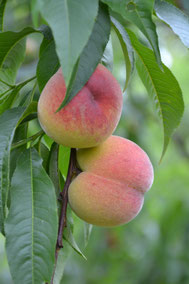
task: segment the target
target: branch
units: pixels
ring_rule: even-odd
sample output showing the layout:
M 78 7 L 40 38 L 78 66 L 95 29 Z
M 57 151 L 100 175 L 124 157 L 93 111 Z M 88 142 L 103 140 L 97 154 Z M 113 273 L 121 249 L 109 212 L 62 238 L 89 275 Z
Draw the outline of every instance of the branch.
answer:
M 71 151 L 69 165 L 68 172 L 65 184 L 63 190 L 60 194 L 61 200 L 61 208 L 59 220 L 59 224 L 57 241 L 55 255 L 55 265 L 53 275 L 51 280 L 51 284 L 53 284 L 53 283 L 55 272 L 58 256 L 59 251 L 62 247 L 63 249 L 63 242 L 62 244 L 63 234 L 64 229 L 66 226 L 66 215 L 68 200 L 68 189 L 73 177 L 74 176 L 78 174 L 78 169 L 76 166 L 76 149 L 72 148 Z

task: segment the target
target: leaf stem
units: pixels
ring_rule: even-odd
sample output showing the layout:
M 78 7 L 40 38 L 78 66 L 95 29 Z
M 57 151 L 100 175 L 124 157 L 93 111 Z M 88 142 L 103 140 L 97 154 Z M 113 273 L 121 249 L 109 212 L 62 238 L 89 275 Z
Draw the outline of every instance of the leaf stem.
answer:
M 8 86 L 9 88 L 9 89 L 5 91 L 6 92 L 0 94 L 0 98 L 1 97 L 13 89 L 19 88 L 17 89 L 19 90 L 23 87 L 28 83 L 33 80 L 36 79 L 36 76 L 34 76 L 20 83 L 13 85 L 11 85 L 7 83 L 1 79 L 0 78 L 0 82 L 1 82 Z M 37 85 L 37 81 L 35 84 L 35 88 Z
M 14 86 L 14 85 L 8 83 L 1 79 L 0 78 L 0 82 L 1 82 L 11 88 L 15 87 Z
M 6 94 L 13 89 L 15 88 L 13 87 L 11 87 L 2 93 L 0 95 L 1 98 Z
M 12 144 L 11 150 L 12 150 L 25 144 L 36 139 L 40 136 L 44 134 L 44 131 L 42 130 L 33 135 L 25 139 L 21 140 L 18 142 Z
M 37 78 L 35 77 L 37 76 L 34 76 L 26 80 L 15 85 L 17 87 L 24 86 L 31 81 Z

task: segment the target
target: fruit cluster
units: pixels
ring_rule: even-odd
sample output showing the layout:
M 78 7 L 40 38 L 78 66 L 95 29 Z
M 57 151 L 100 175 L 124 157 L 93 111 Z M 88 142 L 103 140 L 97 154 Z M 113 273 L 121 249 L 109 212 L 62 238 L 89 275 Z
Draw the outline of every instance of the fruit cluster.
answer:
M 71 101 L 68 105 L 58 112 L 56 111 L 64 99 L 66 92 L 66 88 L 61 69 L 52 77 L 46 85 L 40 97 L 38 107 L 38 115 L 40 123 L 45 132 L 58 143 L 73 148 L 77 148 L 77 163 L 82 172 L 75 177 L 70 184 L 68 192 L 69 202 L 72 209 L 79 217 L 89 223 L 100 226 L 117 226 L 128 222 L 138 214 L 142 207 L 144 198 L 144 194 L 151 186 L 153 182 L 153 167 L 147 155 L 140 147 L 130 140 L 120 137 L 111 135 L 115 129 L 120 119 L 122 108 L 122 92 L 118 83 L 109 70 L 102 65 L 99 64 L 87 83 Z

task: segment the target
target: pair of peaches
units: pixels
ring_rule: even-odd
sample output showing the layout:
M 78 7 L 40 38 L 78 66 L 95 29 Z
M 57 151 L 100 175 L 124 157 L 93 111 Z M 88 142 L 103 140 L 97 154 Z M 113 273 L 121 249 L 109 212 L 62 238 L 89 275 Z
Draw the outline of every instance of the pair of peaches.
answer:
M 151 186 L 153 182 L 153 167 L 147 155 L 140 147 L 130 140 L 120 137 L 111 135 L 115 129 L 120 119 L 122 108 L 122 92 L 118 83 L 109 70 L 100 63 L 86 84 L 72 100 L 60 111 L 56 112 L 65 97 L 66 89 L 65 82 L 60 68 L 48 82 L 40 97 L 38 107 L 38 115 L 40 123 L 45 132 L 58 143 L 68 147 L 77 148 L 77 163 L 82 172 L 73 179 L 68 190 L 68 197 L 71 208 L 80 218 L 89 223 L 99 226 L 111 227 L 127 223 L 137 215 L 143 206 L 144 194 Z

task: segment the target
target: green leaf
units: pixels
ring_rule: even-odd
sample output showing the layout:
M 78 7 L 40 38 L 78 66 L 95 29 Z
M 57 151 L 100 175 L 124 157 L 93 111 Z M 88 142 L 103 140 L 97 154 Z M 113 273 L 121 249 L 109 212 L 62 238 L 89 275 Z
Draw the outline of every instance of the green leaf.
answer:
M 7 1 L 8 0 L 0 0 L 0 32 L 4 31 L 3 30 L 3 24 L 4 14 L 5 8 Z
M 108 4 L 111 9 L 115 12 L 121 15 L 125 20 L 129 21 L 137 26 L 144 35 L 145 35 L 153 49 L 156 57 L 156 59 L 160 67 L 162 66 L 162 65 L 159 48 L 158 43 L 158 37 L 156 31 L 156 27 L 152 20 L 152 15 L 154 4 L 154 0 L 131 0 L 133 1 L 127 0 L 124 1 L 120 0 L 103 0 L 104 3 Z
M 131 44 L 129 37 L 123 26 L 115 19 L 112 17 L 111 16 L 111 20 L 113 24 L 114 29 L 117 35 L 121 45 L 123 52 L 125 61 L 126 73 L 126 79 L 124 89 L 124 91 L 127 87 L 129 80 L 134 68 L 134 51 Z
M 35 149 L 28 149 L 23 152 L 18 161 L 16 169 L 13 175 L 11 189 L 11 204 L 9 214 L 6 223 L 6 250 L 11 273 L 15 283 L 37 284 L 51 281 L 50 280 L 52 275 L 55 259 L 55 252 L 58 224 L 56 198 L 52 182 L 46 173 L 42 166 L 42 161 Z
M 36 0 L 31 0 L 31 11 L 32 21 L 33 23 L 35 28 L 39 27 L 38 26 L 39 15 L 40 11 L 38 1 Z
M 51 28 L 53 33 L 56 45 L 56 49 L 62 68 L 66 84 L 68 86 L 71 77 L 72 71 L 80 55 L 88 40 L 92 30 L 98 10 L 98 0 L 79 0 L 81 1 L 73 0 L 55 0 L 57 1 L 51 0 L 47 1 L 43 0 L 39 0 L 40 10 L 43 17 L 47 22 Z
M 67 241 L 68 244 L 72 247 L 74 251 L 84 258 L 86 260 L 87 260 L 85 256 L 81 251 L 76 242 L 72 233 L 72 231 L 70 227 L 69 222 L 67 222 L 67 225 L 65 229 L 64 230 L 63 239 Z
M 49 158 L 49 150 L 45 144 L 43 144 L 40 140 L 38 147 L 38 149 L 37 149 L 41 158 L 42 158 L 43 162 L 42 164 L 44 169 L 47 171 L 48 171 L 49 164 L 48 166 Z
M 11 150 L 10 157 L 10 181 L 12 178 L 12 176 L 15 170 L 17 162 L 17 160 L 22 152 L 26 149 L 27 144 L 22 145 L 22 146 Z M 28 123 L 24 123 L 26 124 L 22 124 L 17 127 L 15 132 L 13 141 L 12 145 L 16 143 L 21 140 L 25 139 L 27 136 L 28 127 Z M 7 204 L 8 210 L 10 207 L 10 190 L 8 193 L 8 200 Z
M 6 213 L 6 206 L 7 200 L 10 184 L 10 156 L 11 146 L 16 128 L 19 121 L 23 114 L 25 109 L 23 108 L 16 108 L 14 109 L 10 109 L 3 113 L 4 114 L 0 116 L 0 231 L 4 233 L 4 220 L 6 216 L 5 211 Z
M 4 96 L 0 98 L 1 103 L 0 106 L 0 114 L 4 112 L 7 109 L 14 106 L 14 102 L 17 107 L 17 103 L 15 101 L 20 90 L 28 83 L 32 80 L 34 79 L 34 77 L 16 85 L 12 88 L 11 87 L 11 91 L 7 93 L 5 97 Z M 34 87 L 31 93 L 28 98 L 29 99 L 24 101 L 26 102 L 21 101 L 19 104 L 19 106 L 28 106 L 28 105 L 33 97 L 35 90 L 35 86 L 36 88 L 35 84 Z M 33 102 L 33 106 L 34 105 L 38 106 L 37 105 L 37 102 Z M 37 108 L 36 106 L 36 110 L 35 113 L 37 113 Z M 25 118 L 27 116 L 26 114 Z M 33 112 L 34 114 L 34 111 Z
M 0 34 L 0 40 L 2 40 L 2 44 L 0 47 L 0 58 L 1 62 L 0 73 L 0 114 L 4 112 L 7 109 L 11 107 L 14 101 L 19 93 L 20 89 L 26 85 L 31 79 L 25 81 L 17 85 L 14 85 L 16 80 L 17 72 L 24 59 L 25 53 L 25 40 L 21 38 L 23 38 L 27 33 L 31 32 L 31 28 L 28 28 L 19 33 L 9 32 L 5 32 Z M 32 29 L 32 32 L 36 31 Z M 10 36 L 10 42 L 8 41 Z
M 25 27 L 22 31 L 18 32 L 7 31 L 7 32 L 0 33 L 0 43 L 1 41 L 0 50 L 0 67 L 2 67 L 3 63 L 8 55 L 9 53 L 16 44 L 22 39 L 26 36 L 30 34 L 38 31 L 32 28 L 28 27 L 26 29 Z
M 64 178 L 68 177 L 67 176 L 68 169 L 69 165 L 70 155 L 70 149 L 71 148 L 60 145 L 59 156 L 58 160 L 59 162 L 59 168 Z
M 28 127 L 28 123 L 22 123 L 28 121 L 27 118 L 31 115 L 37 111 L 37 102 L 32 101 L 29 105 L 25 104 L 21 106 L 23 107 L 27 107 L 23 113 L 19 121 L 20 125 L 16 128 L 12 145 L 10 166 L 10 176 L 12 179 L 12 175 L 16 167 L 16 163 L 19 156 L 22 152 L 22 151 L 26 149 L 27 145 L 27 143 L 26 143 L 21 146 L 14 149 L 12 149 L 13 147 L 13 145 L 15 145 L 21 141 L 25 141 L 23 140 L 27 139 Z M 28 102 L 29 102 L 31 98 L 29 98 Z
M 88 223 L 84 222 L 84 243 L 85 247 L 88 245 L 89 239 L 92 231 L 93 225 Z
M 59 146 L 58 144 L 54 142 L 51 147 L 49 155 L 49 170 L 48 168 L 49 175 L 53 183 L 55 188 L 56 196 L 58 199 L 60 192 L 59 174 L 58 162 L 59 152 Z
M 61 279 L 62 279 L 66 263 L 72 251 L 72 250 L 69 244 L 65 242 L 64 241 L 64 245 L 63 249 L 60 250 L 58 254 L 58 258 L 55 272 L 53 284 L 60 284 Z
M 48 81 L 53 75 L 56 72 L 60 65 L 59 62 L 58 57 L 56 53 L 54 40 L 53 39 L 47 40 L 49 39 L 44 38 L 41 45 L 40 50 L 40 56 L 39 61 L 37 67 L 37 76 L 38 84 L 40 92 L 42 91 Z
M 2 97 L 0 100 L 0 114 L 1 114 L 6 110 L 11 107 L 11 106 L 19 93 L 20 89 L 16 87 L 14 88 L 13 89 L 13 90 L 7 93 L 6 96 Z
M 101 60 L 102 64 L 108 69 L 109 69 L 111 73 L 113 70 L 113 50 L 111 37 L 111 35 L 104 51 L 103 56 Z
M 12 144 L 12 148 L 10 149 L 14 149 L 22 146 L 30 142 L 31 142 L 30 145 L 31 148 L 31 145 L 35 145 L 37 143 L 36 140 L 36 139 L 41 138 L 44 134 L 43 130 L 40 130 L 40 131 L 29 137 L 17 142 Z
M 17 43 L 7 55 L 5 60 L 1 68 L 0 69 L 0 114 L 4 111 L 10 107 L 15 98 L 19 91 L 15 90 L 14 85 L 16 80 L 17 72 L 24 59 L 25 53 L 25 41 L 22 40 L 18 43 Z
M 20 102 L 19 106 L 24 106 L 29 107 L 33 100 L 35 93 L 37 85 L 37 81 L 36 81 L 33 86 L 33 87 L 30 91 L 25 94 Z M 37 112 L 37 109 L 36 110 Z
M 4 90 L 3 85 L 5 88 L 6 84 L 2 82 L 4 82 L 9 83 L 7 84 L 11 85 L 15 84 L 16 76 L 17 76 L 17 72 L 20 66 L 24 60 L 25 54 L 25 40 L 22 40 L 16 44 L 10 51 L 6 56 L 6 57 L 1 68 L 0 69 L 0 93 L 4 91 L 5 89 Z M 1 48 L 0 46 L 0 50 L 1 52 Z
M 50 152 L 51 145 L 54 143 L 54 140 L 45 134 L 43 137 L 42 141 L 48 148 Z
M 19 156 L 22 152 L 22 151 L 26 149 L 27 144 L 26 144 L 21 147 L 11 150 L 10 163 L 10 178 L 11 180 L 14 171 L 16 167 L 16 163 Z M 25 139 L 27 137 L 28 125 L 26 122 L 25 124 L 21 124 L 17 127 L 15 132 L 13 141 L 12 145 L 19 142 L 21 140 Z
M 17 89 L 13 89 L 13 90 L 6 93 L 6 96 L 0 98 L 0 115 L 11 106 L 12 103 L 16 97 L 18 93 L 18 90 Z
M 155 11 L 158 17 L 162 20 L 169 25 L 176 35 L 178 35 L 181 40 L 185 46 L 189 48 L 189 16 L 186 14 L 185 14 L 179 9 L 170 3 L 168 3 L 164 1 L 156 0 L 155 3 Z
M 171 136 L 175 128 L 179 125 L 184 109 L 184 104 L 182 96 L 182 92 L 178 83 L 176 79 L 169 69 L 163 64 L 163 71 L 161 70 L 156 62 L 155 57 L 152 51 L 148 48 L 144 46 L 140 43 L 132 31 L 127 30 L 132 44 L 138 56 L 137 65 L 137 69 L 141 79 L 149 94 L 152 98 L 158 111 L 159 116 L 162 121 L 164 132 L 164 143 L 162 155 L 161 159 L 165 153 L 167 147 Z
M 74 68 L 70 82 L 68 86 L 65 98 L 58 110 L 61 110 L 65 105 L 69 103 L 74 96 L 79 92 L 86 83 L 96 68 L 99 62 L 103 55 L 104 51 L 109 39 L 110 33 L 110 19 L 107 7 L 103 4 L 100 4 L 99 9 L 98 15 L 91 35 L 88 42 L 83 51 L 79 59 L 79 60 Z
M 32 101 L 28 106 L 22 117 L 22 122 L 25 122 L 29 120 L 25 119 L 30 115 L 38 113 L 37 112 L 37 107 L 38 103 L 36 101 Z

